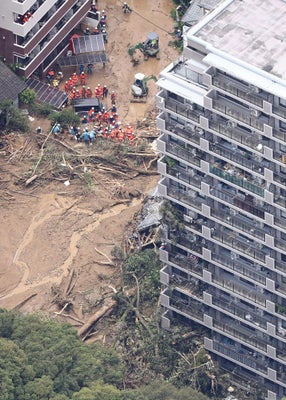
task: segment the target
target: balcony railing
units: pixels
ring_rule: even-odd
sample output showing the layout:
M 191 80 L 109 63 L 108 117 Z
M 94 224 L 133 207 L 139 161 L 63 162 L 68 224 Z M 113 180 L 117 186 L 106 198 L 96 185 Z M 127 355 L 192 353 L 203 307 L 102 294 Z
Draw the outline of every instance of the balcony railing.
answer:
M 236 300 L 224 299 L 223 294 L 219 295 L 216 293 L 213 294 L 208 288 L 207 292 L 211 292 L 213 296 L 212 299 L 212 304 L 231 314 L 236 317 L 238 317 L 246 321 L 246 322 L 262 328 L 266 330 L 267 328 L 267 322 L 271 323 L 276 325 L 276 321 L 275 317 L 269 316 L 265 316 L 263 317 L 259 316 L 258 311 L 254 309 L 243 304 L 237 302 Z
M 250 240 L 246 240 L 240 236 L 235 232 L 226 233 L 228 232 L 223 232 L 219 230 L 215 230 L 211 233 L 211 237 L 229 246 L 230 247 L 250 256 L 260 261 L 265 262 L 265 257 L 267 253 L 271 254 L 271 250 L 265 247 L 266 254 L 262 251 L 256 248 L 257 243 Z
M 203 308 L 203 306 L 195 303 L 190 299 L 186 300 L 176 296 L 173 294 L 170 298 L 170 307 L 183 313 L 191 317 L 200 321 L 203 321 L 204 317 Z
M 201 151 L 195 149 L 195 148 L 191 149 L 187 149 L 184 147 L 180 145 L 173 143 L 167 143 L 166 145 L 166 149 L 167 153 L 171 154 L 179 158 L 180 159 L 182 159 L 195 166 L 200 167 L 200 159 L 204 159 L 203 154 L 200 156 L 196 155 L 196 153 Z
M 224 332 L 229 334 L 233 337 L 237 338 L 245 343 L 265 352 L 267 352 L 267 343 L 265 340 L 257 338 L 257 333 L 252 330 L 242 326 L 237 323 L 230 318 L 224 318 L 222 322 L 217 319 L 213 319 L 213 326 L 218 329 Z
M 237 149 L 233 146 L 231 148 L 219 143 L 209 143 L 209 150 L 218 155 L 228 159 L 235 163 L 244 167 L 248 169 L 256 172 L 262 175 L 264 174 L 263 162 L 259 162 L 254 159 L 254 156 L 249 155 Z
M 233 215 L 229 212 L 224 210 L 225 211 L 220 211 L 214 208 L 211 208 L 211 215 L 217 219 L 229 225 L 237 228 L 244 232 L 245 232 L 261 240 L 265 241 L 265 233 L 273 233 L 270 228 L 260 229 L 255 226 L 255 221 L 251 221 L 251 219 L 243 216 L 239 214 Z
M 196 256 L 193 255 L 187 256 L 182 255 L 178 253 L 173 252 L 169 252 L 169 261 L 174 264 L 184 269 L 202 277 L 203 273 L 203 269 L 207 269 L 207 263 Z
M 166 129 L 170 132 L 174 133 L 178 136 L 189 141 L 198 145 L 200 144 L 200 138 L 205 136 L 204 135 L 204 131 L 200 128 L 194 126 L 184 127 L 183 125 L 179 124 L 170 123 L 166 122 Z
M 170 98 L 166 99 L 165 104 L 166 109 L 193 121 L 199 123 L 200 117 L 200 115 L 203 115 L 202 111 L 190 110 L 190 105 L 184 104 L 181 103 Z
M 203 180 L 201 176 L 197 175 L 191 176 L 190 173 L 187 173 L 186 170 L 177 165 L 172 167 L 168 166 L 167 167 L 167 173 L 172 176 L 173 176 L 182 181 L 186 183 L 199 189 L 201 189 L 201 183 Z
M 250 356 L 248 352 L 243 350 L 237 352 L 237 348 L 231 345 L 223 344 L 213 341 L 213 349 L 217 352 L 224 355 L 233 360 L 253 369 L 253 370 L 262 372 L 263 374 L 267 375 L 267 364 L 264 358 L 258 355 L 257 358 Z
M 257 289 L 254 287 L 236 279 L 231 278 L 226 276 L 226 274 L 222 274 L 219 276 L 213 276 L 212 281 L 223 288 L 228 290 L 255 303 L 262 305 L 264 307 L 266 307 L 266 300 L 275 301 L 276 297 L 275 295 L 271 295 L 267 293 L 261 294 L 257 293 Z
M 202 253 L 203 246 L 198 239 L 195 237 L 197 235 L 189 235 L 183 236 L 174 234 L 170 234 L 170 239 L 174 241 L 176 244 L 184 247 L 188 250 L 195 252 L 199 254 L 203 254 Z
M 286 119 L 286 111 L 285 107 L 280 106 L 272 105 L 272 113 L 285 119 Z
M 184 204 L 191 206 L 200 211 L 202 210 L 202 204 L 206 204 L 206 200 L 198 196 L 194 196 L 192 191 L 192 196 L 188 195 L 186 191 L 180 189 L 168 188 L 167 189 L 167 194 L 168 196 L 177 200 Z
M 216 166 L 210 166 L 210 172 L 221 178 L 241 187 L 258 195 L 262 197 L 264 197 L 264 189 L 259 186 L 251 182 L 250 182 L 245 178 L 243 178 L 240 172 L 233 169 L 234 173 L 231 173 L 226 170 L 223 169 Z
M 273 137 L 274 137 L 281 140 L 281 141 L 285 142 L 286 140 L 286 132 L 283 130 L 278 130 L 273 128 Z
M 259 107 L 263 108 L 263 98 L 257 94 L 251 92 L 249 87 L 239 82 L 232 79 L 228 76 L 218 73 L 213 77 L 213 85 L 225 91 L 251 103 Z
M 261 142 L 257 134 L 253 133 L 246 132 L 246 131 L 238 127 L 231 127 L 229 126 L 225 123 L 221 121 L 209 121 L 209 129 L 210 129 L 223 135 L 231 139 L 237 143 L 242 144 L 253 149 L 257 150 L 257 147 Z
M 224 98 L 219 96 L 218 99 L 213 99 L 213 108 L 218 111 L 235 119 L 262 132 L 264 131 L 264 123 L 260 118 L 256 117 L 250 115 L 250 110 L 247 108 L 234 103 Z
M 250 263 L 244 260 L 244 261 L 238 259 L 234 260 L 232 260 L 230 256 L 225 256 L 221 254 L 212 253 L 212 260 L 217 263 L 226 267 L 244 276 L 252 281 L 265 285 L 266 281 L 267 273 L 265 273 L 259 272 L 254 270 L 254 266 Z
M 212 195 L 223 201 L 224 201 L 239 208 L 264 220 L 265 211 L 274 213 L 274 208 L 265 203 L 263 206 L 256 205 L 252 200 L 247 200 L 245 196 L 241 197 L 233 188 L 221 190 L 217 189 L 211 188 L 210 193 Z

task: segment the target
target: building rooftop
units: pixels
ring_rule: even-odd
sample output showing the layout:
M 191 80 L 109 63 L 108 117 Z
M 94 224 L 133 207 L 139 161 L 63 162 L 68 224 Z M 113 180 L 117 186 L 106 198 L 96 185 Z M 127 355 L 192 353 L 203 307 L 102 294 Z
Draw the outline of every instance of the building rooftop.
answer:
M 286 0 L 226 0 L 217 7 L 213 12 L 209 14 L 194 27 L 189 34 L 191 34 L 223 52 L 276 76 L 286 80 L 286 64 L 285 60 L 286 48 Z
M 0 101 L 7 100 L 5 99 L 10 99 L 14 101 L 21 92 L 26 89 L 27 86 L 25 82 L 19 77 L 9 68 L 2 62 L 0 60 L 0 85 L 1 89 L 0 94 Z

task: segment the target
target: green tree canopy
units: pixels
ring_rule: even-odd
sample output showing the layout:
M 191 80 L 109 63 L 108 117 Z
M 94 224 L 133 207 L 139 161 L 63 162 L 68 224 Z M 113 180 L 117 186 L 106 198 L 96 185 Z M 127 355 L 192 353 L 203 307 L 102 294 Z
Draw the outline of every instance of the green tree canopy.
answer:
M 49 118 L 51 121 L 51 125 L 53 126 L 57 123 L 59 123 L 63 128 L 67 129 L 71 126 L 78 126 L 80 123 L 80 118 L 73 110 L 65 109 L 60 112 L 55 112 L 50 115 Z

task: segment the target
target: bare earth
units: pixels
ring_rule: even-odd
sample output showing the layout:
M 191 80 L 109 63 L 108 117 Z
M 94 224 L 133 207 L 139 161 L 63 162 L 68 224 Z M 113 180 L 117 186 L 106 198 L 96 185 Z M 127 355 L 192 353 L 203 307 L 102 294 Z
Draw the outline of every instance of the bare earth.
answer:
M 153 191 L 159 179 L 158 174 L 113 174 L 105 168 L 91 169 L 92 186 L 79 179 L 72 180 L 70 186 L 65 186 L 63 180 L 58 180 L 53 176 L 44 180 L 39 179 L 26 186 L 25 182 L 30 176 L 40 156 L 40 145 L 34 129 L 40 124 L 46 135 L 50 128 L 49 121 L 32 121 L 32 132 L 28 135 L 8 134 L 9 142 L 0 154 L 0 222 L 1 251 L 0 264 L 0 306 L 10 309 L 17 308 L 24 312 L 40 310 L 54 316 L 61 308 L 61 302 L 55 304 L 54 299 L 63 296 L 63 306 L 67 297 L 72 300 L 73 308 L 70 314 L 74 319 L 65 316 L 66 321 L 76 324 L 75 320 L 86 321 L 104 295 L 120 285 L 120 269 L 117 264 L 111 263 L 111 252 L 114 246 L 122 246 L 124 236 L 135 215 L 141 208 L 145 197 Z M 98 9 L 107 11 L 108 37 L 106 48 L 109 61 L 105 67 L 99 65 L 94 68 L 93 75 L 88 78 L 87 85 L 93 89 L 99 83 L 116 92 L 118 111 L 122 125 L 131 124 L 135 126 L 146 118 L 152 122 L 142 132 L 156 134 L 154 119 L 156 115 L 155 100 L 157 89 L 155 81 L 149 81 L 149 94 L 147 103 L 141 104 L 131 103 L 130 87 L 136 72 L 156 75 L 174 59 L 178 56 L 177 51 L 169 46 L 167 42 L 172 41 L 173 21 L 170 17 L 170 11 L 173 6 L 171 0 L 135 0 L 128 2 L 134 11 L 129 16 L 122 13 L 122 2 L 114 0 L 104 1 L 98 0 Z M 160 38 L 161 58 L 144 61 L 143 57 L 135 68 L 131 62 L 127 51 L 129 47 L 144 40 L 149 31 L 157 32 Z M 67 138 L 63 140 L 67 145 L 84 154 L 96 152 L 96 143 L 88 148 Z M 63 70 L 66 80 L 74 71 Z M 83 173 L 84 166 L 79 163 L 77 171 Z M 125 195 L 118 196 L 118 188 L 123 189 Z M 148 168 L 155 171 L 156 161 Z M 37 173 L 44 173 L 39 163 Z M 57 151 L 65 151 L 64 147 L 58 146 Z

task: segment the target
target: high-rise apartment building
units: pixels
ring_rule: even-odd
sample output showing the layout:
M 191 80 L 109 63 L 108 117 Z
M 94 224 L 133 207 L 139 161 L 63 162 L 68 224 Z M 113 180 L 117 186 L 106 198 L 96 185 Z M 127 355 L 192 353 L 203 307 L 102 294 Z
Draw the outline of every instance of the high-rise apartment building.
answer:
M 158 82 L 159 89 L 156 100 L 159 111 L 157 125 L 161 133 L 157 144 L 162 155 L 158 164 L 160 174 L 159 193 L 173 205 L 180 224 L 166 223 L 166 245 L 160 249 L 160 257 L 164 264 L 161 273 L 162 292 L 161 300 L 164 310 L 162 325 L 167 329 L 179 318 L 202 326 L 205 332 L 204 345 L 241 386 L 248 387 L 254 381 L 263 393 L 259 398 L 271 400 L 280 399 L 286 395 L 286 185 L 286 4 L 286 0 L 226 0 L 185 33 L 183 55 L 161 72 Z
M 48 71 L 49 67 L 54 63 L 56 58 L 67 50 L 68 46 L 68 39 L 70 34 L 86 15 L 90 8 L 90 0 L 2 0 L 0 3 L 0 56 L 6 63 L 17 65 L 19 74 L 28 78 L 31 74 L 36 73 L 40 75 Z

